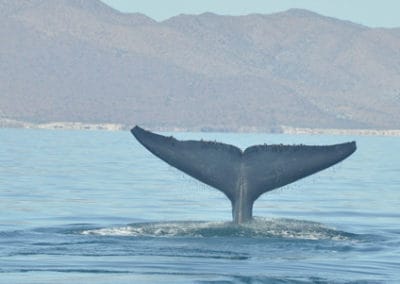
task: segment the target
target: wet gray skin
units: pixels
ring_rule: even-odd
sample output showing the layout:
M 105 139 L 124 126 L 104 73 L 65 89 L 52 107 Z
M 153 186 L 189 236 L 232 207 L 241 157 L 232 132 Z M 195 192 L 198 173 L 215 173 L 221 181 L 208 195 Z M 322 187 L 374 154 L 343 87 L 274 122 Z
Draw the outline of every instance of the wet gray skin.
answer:
M 356 151 L 356 142 L 350 142 L 341 144 L 322 146 L 294 145 L 257 145 L 248 147 L 243 151 L 235 146 L 217 142 L 199 141 L 179 141 L 172 137 L 167 137 L 147 131 L 136 125 L 131 131 L 137 140 L 152 153 L 164 161 L 198 180 L 219 190 L 225 194 L 231 202 L 233 222 L 238 224 L 252 220 L 252 211 L 254 202 L 264 193 L 283 186 L 327 168 L 343 160 Z

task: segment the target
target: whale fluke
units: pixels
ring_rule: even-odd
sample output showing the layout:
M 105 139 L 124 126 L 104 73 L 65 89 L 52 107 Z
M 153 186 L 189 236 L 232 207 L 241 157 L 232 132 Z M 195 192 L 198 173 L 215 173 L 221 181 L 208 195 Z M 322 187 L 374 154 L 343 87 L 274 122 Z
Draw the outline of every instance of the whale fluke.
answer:
M 327 168 L 343 160 L 352 154 L 356 149 L 356 142 L 324 146 L 290 145 L 258 145 L 249 147 L 243 151 L 235 146 L 217 142 L 199 141 L 180 141 L 172 137 L 167 137 L 147 131 L 136 125 L 131 131 L 137 140 L 152 153 L 164 161 L 198 180 L 211 186 L 223 192 L 231 202 L 233 219 L 234 223 L 241 223 L 252 219 L 252 210 L 254 201 L 264 193 L 283 186 L 310 175 Z

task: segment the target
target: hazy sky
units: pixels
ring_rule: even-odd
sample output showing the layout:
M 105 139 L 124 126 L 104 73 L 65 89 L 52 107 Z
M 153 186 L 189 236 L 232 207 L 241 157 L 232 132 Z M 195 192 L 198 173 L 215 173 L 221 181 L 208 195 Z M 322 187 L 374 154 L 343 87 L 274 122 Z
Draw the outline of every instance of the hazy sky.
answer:
M 116 9 L 125 12 L 138 12 L 143 13 L 157 20 L 163 20 L 182 13 L 189 14 L 197 14 L 205 12 L 213 12 L 219 14 L 239 15 L 253 13 L 271 13 L 286 10 L 292 8 L 304 8 L 325 15 L 354 22 L 373 27 L 400 27 L 400 0 L 297 0 L 299 1 L 291 0 L 140 0 L 101 0 Z

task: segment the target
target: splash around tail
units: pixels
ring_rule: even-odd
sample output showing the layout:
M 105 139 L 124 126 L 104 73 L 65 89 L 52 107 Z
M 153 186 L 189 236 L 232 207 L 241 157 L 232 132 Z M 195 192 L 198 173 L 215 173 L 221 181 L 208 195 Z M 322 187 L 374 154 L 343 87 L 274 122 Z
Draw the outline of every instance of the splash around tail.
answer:
M 289 239 L 312 240 L 321 240 L 325 239 L 336 240 L 350 240 L 356 238 L 357 235 L 337 230 L 327 227 L 320 223 L 290 219 L 275 219 L 255 218 L 253 221 L 238 225 L 231 222 L 180 221 L 145 223 L 135 223 L 124 226 L 84 230 L 79 233 L 84 235 L 107 236 L 136 237 L 191 237 L 198 238 L 221 237 L 257 238 L 264 239 Z

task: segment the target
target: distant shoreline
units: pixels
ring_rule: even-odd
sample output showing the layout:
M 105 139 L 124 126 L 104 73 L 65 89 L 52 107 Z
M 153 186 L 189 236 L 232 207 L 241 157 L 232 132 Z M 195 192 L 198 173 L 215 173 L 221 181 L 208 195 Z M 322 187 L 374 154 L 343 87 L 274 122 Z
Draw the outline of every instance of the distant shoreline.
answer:
M 400 136 L 400 129 L 333 129 L 311 128 L 300 128 L 284 126 L 281 128 L 283 129 L 282 133 L 287 134 L 293 134 L 302 135 L 300 134 L 309 135 L 316 135 L 320 134 L 329 135 L 346 135 L 369 136 Z
M 61 130 L 90 130 L 119 131 L 128 130 L 135 125 L 129 125 L 109 123 L 93 123 L 71 122 L 59 122 L 39 123 L 35 123 L 20 121 L 9 119 L 0 119 L 0 128 L 11 128 L 34 129 Z M 286 126 L 281 126 L 279 130 L 273 132 L 273 133 L 298 135 L 346 135 L 369 136 L 400 136 L 400 129 L 342 129 L 326 128 L 305 128 Z M 161 127 L 163 128 L 156 127 L 151 130 L 170 132 L 191 132 L 195 131 L 204 132 L 228 132 L 216 129 L 215 130 L 207 128 L 207 130 L 202 130 L 177 127 Z M 251 127 L 247 128 L 241 127 L 237 129 L 231 129 L 229 132 L 246 133 L 247 132 L 272 133 L 256 127 Z
M 39 123 L 35 123 L 15 120 L 9 119 L 0 119 L 0 128 L 14 128 L 33 129 L 37 129 L 60 130 L 105 130 L 110 131 L 127 130 L 126 126 L 122 124 L 104 123 L 93 123 L 71 122 L 59 122 Z

